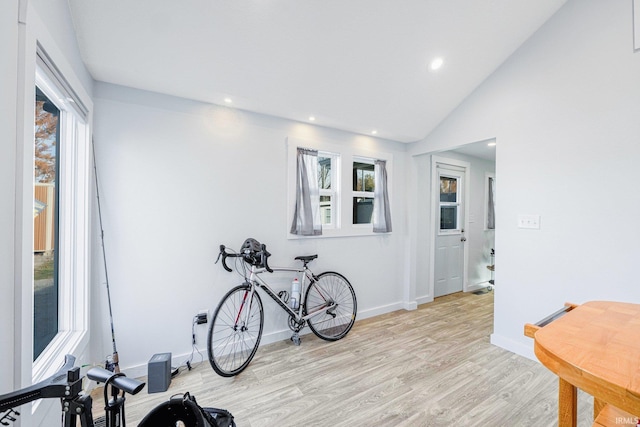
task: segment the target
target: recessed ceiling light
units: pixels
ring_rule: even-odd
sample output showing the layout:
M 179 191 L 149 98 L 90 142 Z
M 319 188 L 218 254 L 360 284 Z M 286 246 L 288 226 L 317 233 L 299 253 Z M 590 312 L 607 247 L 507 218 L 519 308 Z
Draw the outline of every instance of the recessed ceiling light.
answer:
M 489 142 L 487 145 L 490 147 L 496 146 L 496 142 L 494 140 L 493 142 Z
M 231 98 L 228 97 L 224 99 L 224 102 L 230 104 L 233 102 Z
M 433 59 L 430 64 L 430 69 L 434 71 L 440 69 L 444 63 L 444 62 L 443 58 L 439 57 Z
M 309 121 L 314 121 L 317 119 L 313 116 L 309 116 Z
M 377 130 L 372 130 L 371 133 L 372 135 L 376 135 L 377 134 Z

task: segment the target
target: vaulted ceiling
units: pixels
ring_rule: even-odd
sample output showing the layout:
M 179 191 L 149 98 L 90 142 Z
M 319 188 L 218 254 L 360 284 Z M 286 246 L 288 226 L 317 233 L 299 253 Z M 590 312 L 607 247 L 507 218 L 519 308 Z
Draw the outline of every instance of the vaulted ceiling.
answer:
M 97 80 L 306 122 L 314 118 L 314 124 L 365 134 L 377 131 L 377 136 L 403 142 L 412 142 L 423 138 L 562 6 L 567 0 L 184 0 L 69 0 L 81 54 L 91 75 Z M 442 66 L 437 70 L 430 69 L 434 58 L 442 58 Z

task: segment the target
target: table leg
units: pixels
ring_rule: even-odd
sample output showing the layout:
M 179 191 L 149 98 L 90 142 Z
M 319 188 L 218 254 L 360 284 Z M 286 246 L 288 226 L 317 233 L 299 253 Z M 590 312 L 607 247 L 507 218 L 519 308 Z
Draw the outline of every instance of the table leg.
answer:
M 600 413 L 602 409 L 606 406 L 606 402 L 594 397 L 594 419 L 596 419 Z
M 563 379 L 559 377 L 558 419 L 558 427 L 576 427 L 577 423 L 577 388 Z

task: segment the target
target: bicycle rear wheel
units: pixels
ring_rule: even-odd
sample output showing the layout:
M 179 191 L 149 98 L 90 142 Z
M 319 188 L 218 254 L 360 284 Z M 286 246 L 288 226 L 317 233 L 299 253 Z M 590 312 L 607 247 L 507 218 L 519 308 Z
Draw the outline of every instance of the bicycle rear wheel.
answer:
M 311 283 L 305 297 L 305 311 L 308 315 L 320 310 L 320 313 L 308 319 L 308 324 L 312 332 L 321 339 L 335 341 L 344 337 L 350 330 L 355 322 L 357 307 L 355 292 L 347 279 L 339 273 L 333 272 L 324 272 L 318 276 L 316 281 Z
M 264 318 L 263 308 L 260 296 L 255 291 L 251 299 L 251 287 L 247 284 L 243 284 L 232 289 L 224 296 L 216 309 L 210 324 L 207 344 L 209 361 L 215 372 L 222 376 L 227 377 L 237 375 L 246 368 L 254 356 L 258 348 L 263 330 Z

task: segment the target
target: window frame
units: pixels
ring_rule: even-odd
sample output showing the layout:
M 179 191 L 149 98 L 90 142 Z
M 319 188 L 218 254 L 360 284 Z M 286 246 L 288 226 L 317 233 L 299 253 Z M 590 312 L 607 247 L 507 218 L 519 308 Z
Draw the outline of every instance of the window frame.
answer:
M 51 61 L 39 45 L 35 67 L 34 92 L 36 85 L 60 110 L 60 137 L 58 173 L 58 231 L 57 263 L 58 281 L 58 332 L 32 364 L 32 380 L 36 382 L 52 374 L 65 354 L 76 353 L 79 347 L 88 343 L 89 320 L 89 259 L 90 213 L 89 209 L 91 189 L 90 136 L 90 119 L 87 109 L 85 117 L 77 107 L 84 106 L 73 91 L 69 92 L 70 85 L 61 75 L 59 70 L 49 68 Z M 34 181 L 32 164 L 31 175 L 31 188 L 33 192 Z M 32 303 L 30 312 L 32 319 L 35 314 Z M 31 276 L 31 292 L 33 296 L 33 276 Z M 31 253 L 33 256 L 33 236 L 31 242 Z M 33 339 L 33 323 L 30 330 Z M 41 54 L 48 60 L 43 62 Z

